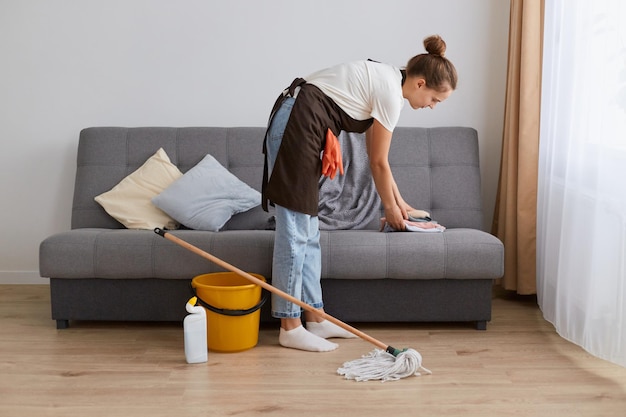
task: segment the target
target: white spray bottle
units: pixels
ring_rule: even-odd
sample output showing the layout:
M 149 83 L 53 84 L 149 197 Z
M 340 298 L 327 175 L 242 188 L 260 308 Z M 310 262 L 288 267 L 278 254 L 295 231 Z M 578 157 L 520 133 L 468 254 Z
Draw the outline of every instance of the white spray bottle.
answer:
M 186 309 L 190 314 L 185 317 L 183 322 L 184 332 L 184 346 L 186 359 L 187 363 L 201 363 L 208 361 L 207 342 L 206 312 L 204 308 L 200 306 L 196 306 L 197 301 L 197 297 L 193 297 L 186 303 Z

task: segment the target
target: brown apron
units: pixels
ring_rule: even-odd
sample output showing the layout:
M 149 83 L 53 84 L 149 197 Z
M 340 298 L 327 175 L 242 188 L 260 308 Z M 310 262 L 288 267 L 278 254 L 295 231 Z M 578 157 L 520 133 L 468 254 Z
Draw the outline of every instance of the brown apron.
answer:
M 272 173 L 268 180 L 267 156 L 265 162 L 262 190 L 262 208 L 267 211 L 267 203 L 276 204 L 294 211 L 316 216 L 318 212 L 319 198 L 319 181 L 321 174 L 321 161 L 320 156 L 325 144 L 325 135 L 329 127 L 337 137 L 341 131 L 362 133 L 370 127 L 373 122 L 372 118 L 360 121 L 350 117 L 330 98 L 323 93 L 320 89 L 301 78 L 296 78 L 285 93 L 279 96 L 272 110 L 267 129 L 272 123 L 273 116 L 280 107 L 287 96 L 294 96 L 296 89 L 300 87 L 292 111 L 288 120 Z M 263 152 L 266 155 L 266 145 L 264 141 Z

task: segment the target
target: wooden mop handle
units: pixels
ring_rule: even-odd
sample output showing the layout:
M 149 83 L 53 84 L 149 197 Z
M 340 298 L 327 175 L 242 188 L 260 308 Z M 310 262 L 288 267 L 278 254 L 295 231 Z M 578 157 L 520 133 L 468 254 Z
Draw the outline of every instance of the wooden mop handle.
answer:
M 388 351 L 393 348 L 353 327 L 326 313 L 313 307 L 298 299 L 238 268 L 191 244 L 157 227 L 153 232 L 201 256 L 222 267 L 243 277 L 269 291 L 301 307 L 307 311 L 311 312 L 354 334 L 360 338 L 369 342 L 380 348 Z

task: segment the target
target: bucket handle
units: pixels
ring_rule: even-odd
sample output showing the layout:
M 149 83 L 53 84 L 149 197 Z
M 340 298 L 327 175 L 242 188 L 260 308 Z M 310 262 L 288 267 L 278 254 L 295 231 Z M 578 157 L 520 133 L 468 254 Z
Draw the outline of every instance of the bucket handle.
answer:
M 258 310 L 264 305 L 268 298 L 268 295 L 266 291 L 263 291 L 263 296 L 258 304 L 248 309 L 243 310 L 241 309 L 225 309 L 216 307 L 206 302 L 200 298 L 197 294 L 195 289 L 190 280 L 190 289 L 193 295 L 197 297 L 198 304 L 207 309 L 213 312 L 221 315 L 230 316 L 242 316 L 247 315 L 253 313 Z

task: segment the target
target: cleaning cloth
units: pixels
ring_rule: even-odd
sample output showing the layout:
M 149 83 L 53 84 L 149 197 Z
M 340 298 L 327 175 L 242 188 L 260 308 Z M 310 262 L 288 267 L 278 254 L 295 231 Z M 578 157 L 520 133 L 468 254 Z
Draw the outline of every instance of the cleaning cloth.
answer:
M 406 229 L 403 231 L 412 232 L 439 233 L 445 231 L 445 227 L 434 222 L 413 222 L 409 220 L 405 220 Z M 399 230 L 394 229 L 387 223 L 385 218 L 381 218 L 381 232 L 395 232 Z
M 430 218 L 430 214 L 422 210 L 416 210 L 408 213 L 409 219 L 404 221 L 406 227 L 404 231 L 413 232 L 417 232 L 436 233 L 443 232 L 446 228 Z M 380 219 L 380 230 L 383 232 L 394 232 L 398 230 L 393 228 L 387 223 L 384 217 Z

